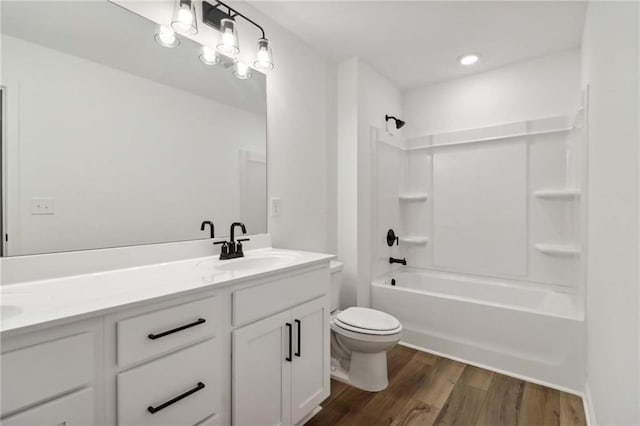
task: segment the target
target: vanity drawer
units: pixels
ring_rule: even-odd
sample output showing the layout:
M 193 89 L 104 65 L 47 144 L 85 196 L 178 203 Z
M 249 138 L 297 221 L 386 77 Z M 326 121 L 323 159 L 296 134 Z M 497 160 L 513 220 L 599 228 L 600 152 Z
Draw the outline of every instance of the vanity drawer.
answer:
M 86 388 L 82 390 L 46 403 L 2 420 L 2 426 L 23 426 L 28 425 L 33 426 L 37 425 L 50 426 L 58 425 L 71 426 L 83 426 L 95 424 L 94 397 L 92 388 Z
M 216 365 L 220 355 L 216 339 L 211 339 L 206 341 L 117 375 L 117 395 L 118 425 L 195 424 L 220 411 L 221 406 L 216 384 L 220 379 L 216 374 Z
M 3 415 L 21 408 L 87 385 L 92 381 L 95 367 L 94 358 L 93 335 L 89 333 L 82 333 L 66 337 L 3 353 L 0 357 L 2 376 L 1 384 L 2 402 L 1 411 Z
M 322 268 L 312 271 L 281 279 L 260 285 L 239 290 L 233 293 L 233 325 L 237 327 L 282 311 L 328 293 L 329 289 L 329 268 Z
M 204 338 L 215 335 L 220 301 L 216 296 L 141 315 L 123 320 L 117 322 L 117 361 L 119 366 L 125 366 L 166 353 Z

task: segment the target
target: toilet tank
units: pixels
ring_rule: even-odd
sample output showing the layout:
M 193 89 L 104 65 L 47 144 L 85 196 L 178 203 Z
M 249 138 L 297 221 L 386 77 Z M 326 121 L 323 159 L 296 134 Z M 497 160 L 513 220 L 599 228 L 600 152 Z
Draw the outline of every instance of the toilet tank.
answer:
M 342 274 L 343 265 L 341 262 L 332 260 L 330 263 L 331 280 L 330 291 L 331 304 L 330 307 L 332 313 L 339 308 L 339 304 L 340 290 Z

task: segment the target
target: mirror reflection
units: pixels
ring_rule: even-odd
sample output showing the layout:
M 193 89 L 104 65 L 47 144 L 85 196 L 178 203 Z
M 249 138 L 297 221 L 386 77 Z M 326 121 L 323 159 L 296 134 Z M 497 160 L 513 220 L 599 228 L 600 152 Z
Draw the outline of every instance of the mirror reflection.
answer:
M 227 236 L 231 222 L 243 221 L 249 234 L 266 232 L 266 119 L 265 76 L 255 71 L 249 80 L 234 78 L 232 64 L 207 65 L 199 58 L 202 46 L 179 35 L 179 46 L 164 48 L 154 38 L 155 24 L 109 2 L 31 2 L 3 1 L 2 6 L 2 80 L 3 210 L 3 254 L 10 256 L 191 240 L 210 237 L 209 227 L 201 231 L 202 221 L 213 221 L 217 237 Z

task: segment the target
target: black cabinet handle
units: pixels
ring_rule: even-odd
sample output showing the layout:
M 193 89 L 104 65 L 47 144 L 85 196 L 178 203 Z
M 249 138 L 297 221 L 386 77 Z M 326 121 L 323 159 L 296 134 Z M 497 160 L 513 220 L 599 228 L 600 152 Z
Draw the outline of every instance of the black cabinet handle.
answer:
M 286 361 L 291 362 L 292 360 L 292 324 L 290 323 L 286 323 L 286 325 L 288 329 L 288 338 L 289 342 L 288 353 L 288 357 L 285 357 Z
M 199 318 L 198 320 L 192 323 L 188 324 L 157 334 L 150 334 L 149 333 L 148 338 L 153 340 L 187 329 L 204 323 L 207 321 L 203 318 Z
M 200 390 L 205 388 L 205 384 L 199 381 L 195 387 L 172 399 L 156 407 L 150 406 L 146 409 L 152 414 L 154 414 L 159 411 L 187 397 Z
M 297 319 L 295 319 L 295 321 L 297 325 L 297 351 L 295 354 L 295 356 L 300 357 L 301 355 L 301 321 Z

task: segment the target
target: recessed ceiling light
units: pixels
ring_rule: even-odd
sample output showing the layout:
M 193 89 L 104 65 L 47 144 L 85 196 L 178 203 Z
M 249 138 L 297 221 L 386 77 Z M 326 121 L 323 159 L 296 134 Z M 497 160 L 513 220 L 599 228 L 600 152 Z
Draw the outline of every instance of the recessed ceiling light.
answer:
M 469 55 L 465 55 L 458 58 L 458 62 L 463 65 L 467 66 L 472 65 L 478 62 L 479 58 L 480 57 L 476 54 L 467 54 Z

